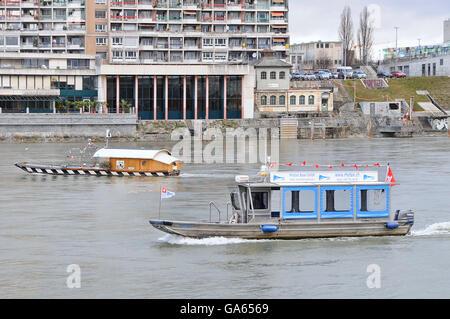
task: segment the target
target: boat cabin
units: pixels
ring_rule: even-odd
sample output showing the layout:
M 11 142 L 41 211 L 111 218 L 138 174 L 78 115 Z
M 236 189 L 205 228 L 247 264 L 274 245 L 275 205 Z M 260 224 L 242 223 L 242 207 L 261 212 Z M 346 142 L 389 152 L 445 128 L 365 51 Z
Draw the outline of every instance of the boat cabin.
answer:
M 231 195 L 231 205 L 239 223 L 255 223 L 279 220 L 286 221 L 313 221 L 322 222 L 334 220 L 343 221 L 347 220 L 356 221 L 360 219 L 390 219 L 390 195 L 391 185 L 378 181 L 378 172 L 359 172 L 323 172 L 279 173 L 271 174 L 270 181 L 262 182 L 243 182 L 242 177 L 237 177 L 238 187 Z
M 112 149 L 104 148 L 97 151 L 93 156 L 95 159 L 102 159 L 106 161 L 101 165 L 106 165 L 111 171 L 122 172 L 153 173 L 168 173 L 179 172 L 181 168 L 181 164 L 179 160 L 171 155 L 170 151 L 164 150 L 144 150 L 122 149 Z

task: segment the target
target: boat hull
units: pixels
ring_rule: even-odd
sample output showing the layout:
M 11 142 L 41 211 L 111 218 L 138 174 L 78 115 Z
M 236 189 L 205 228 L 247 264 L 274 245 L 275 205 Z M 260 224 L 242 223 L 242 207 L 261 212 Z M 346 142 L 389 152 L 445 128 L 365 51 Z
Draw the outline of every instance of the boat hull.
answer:
M 370 222 L 343 222 L 331 223 L 327 222 L 313 223 L 284 223 L 272 224 L 268 223 L 262 224 L 223 224 L 201 223 L 178 222 L 155 220 L 150 221 L 152 226 L 159 230 L 170 234 L 199 239 L 214 237 L 251 239 L 268 239 L 289 240 L 313 238 L 357 237 L 384 236 L 404 236 L 409 233 L 414 223 L 407 221 L 402 221 L 398 222 L 398 227 L 394 229 L 389 229 L 386 221 Z M 276 231 L 264 232 L 263 226 L 275 226 Z
M 158 177 L 179 176 L 181 172 L 175 170 L 171 172 L 144 172 L 122 171 L 116 171 L 94 167 L 96 168 L 84 167 L 54 166 L 48 165 L 35 165 L 23 163 L 18 163 L 14 165 L 19 168 L 28 173 L 35 174 L 59 175 L 86 176 L 114 176 L 121 177 L 130 176 L 153 177 Z

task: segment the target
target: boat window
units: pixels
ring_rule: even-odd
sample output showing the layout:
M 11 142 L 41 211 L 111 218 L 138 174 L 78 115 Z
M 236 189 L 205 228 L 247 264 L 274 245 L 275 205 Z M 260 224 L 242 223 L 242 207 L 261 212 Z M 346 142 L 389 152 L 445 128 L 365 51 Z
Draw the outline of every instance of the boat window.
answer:
M 252 196 L 253 208 L 255 210 L 264 210 L 268 209 L 268 192 L 252 192 Z
M 235 210 L 241 210 L 239 199 L 239 193 L 234 192 L 236 193 L 231 193 L 231 203 L 232 205 Z
M 388 193 L 383 189 L 360 189 L 360 212 L 371 212 L 384 211 L 388 208 L 386 206 L 387 202 L 386 198 Z
M 325 190 L 326 195 L 323 198 L 323 207 L 325 207 L 325 212 L 346 212 L 351 210 L 352 204 L 352 195 L 350 190 L 346 189 L 339 190 Z
M 304 190 L 300 191 L 296 190 L 294 191 L 287 191 L 285 194 L 285 211 L 288 213 L 311 213 L 315 211 L 315 201 L 316 195 L 315 191 L 311 190 Z

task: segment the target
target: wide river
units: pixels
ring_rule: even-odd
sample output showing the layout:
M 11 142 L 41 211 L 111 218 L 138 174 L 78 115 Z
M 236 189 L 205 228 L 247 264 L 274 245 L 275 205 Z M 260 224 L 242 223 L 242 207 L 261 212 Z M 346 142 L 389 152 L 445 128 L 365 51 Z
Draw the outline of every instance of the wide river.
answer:
M 52 176 L 30 175 L 13 166 L 15 162 L 28 161 L 44 162 L 62 158 L 67 150 L 82 144 L 0 144 L 0 298 L 450 298 L 450 139 L 443 137 L 407 139 L 366 139 L 286 141 L 280 144 L 280 162 L 301 161 L 324 164 L 389 162 L 400 185 L 393 188 L 392 209 L 414 209 L 416 220 L 412 234 L 405 237 L 343 239 L 321 239 L 294 241 L 255 241 L 217 238 L 204 240 L 182 239 L 161 233 L 149 225 L 149 218 L 158 217 L 159 191 L 161 185 L 176 193 L 176 197 L 162 201 L 161 218 L 181 220 L 207 220 L 209 216 L 208 202 L 215 201 L 224 210 L 228 200 L 228 186 L 237 174 L 256 175 L 260 164 L 184 164 L 181 177 L 167 178 Z M 68 276 L 67 267 L 74 264 L 81 268 L 81 288 L 68 289 L 66 282 Z M 368 289 L 369 265 L 377 265 L 380 275 L 379 288 Z M 111 144 L 111 146 L 126 148 L 144 147 L 153 148 L 172 147 L 168 143 Z

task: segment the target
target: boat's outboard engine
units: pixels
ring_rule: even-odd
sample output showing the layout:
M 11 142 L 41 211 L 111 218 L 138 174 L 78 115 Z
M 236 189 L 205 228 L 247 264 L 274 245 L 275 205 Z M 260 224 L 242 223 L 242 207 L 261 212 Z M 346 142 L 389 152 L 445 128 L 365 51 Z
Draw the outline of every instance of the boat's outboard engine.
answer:
M 398 210 L 396 213 L 395 217 L 395 221 L 401 221 L 409 223 L 414 224 L 414 213 L 412 210 L 408 210 L 402 211 Z

